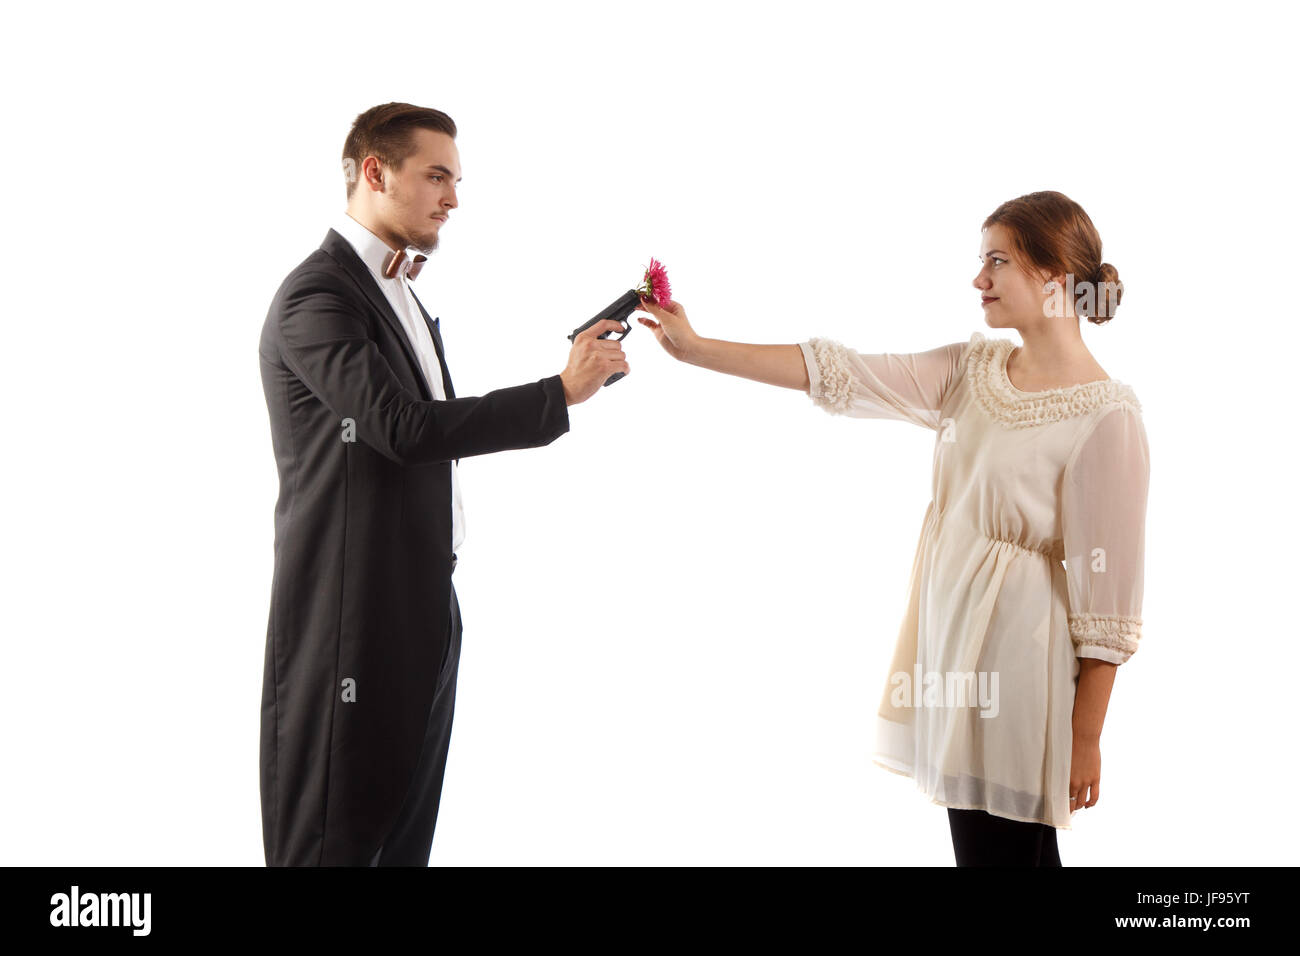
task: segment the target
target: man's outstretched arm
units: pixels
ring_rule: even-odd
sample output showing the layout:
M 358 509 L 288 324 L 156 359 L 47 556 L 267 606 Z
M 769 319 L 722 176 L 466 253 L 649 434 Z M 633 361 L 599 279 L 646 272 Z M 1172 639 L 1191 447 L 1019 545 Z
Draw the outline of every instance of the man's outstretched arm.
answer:
M 354 304 L 336 290 L 336 279 L 325 272 L 305 272 L 289 281 L 278 296 L 277 338 L 282 362 L 340 419 L 353 419 L 358 439 L 393 461 L 408 464 L 443 462 L 495 452 L 547 445 L 570 429 L 564 385 L 559 374 L 532 383 L 495 390 L 482 396 L 427 402 L 412 394 L 399 380 L 371 337 Z

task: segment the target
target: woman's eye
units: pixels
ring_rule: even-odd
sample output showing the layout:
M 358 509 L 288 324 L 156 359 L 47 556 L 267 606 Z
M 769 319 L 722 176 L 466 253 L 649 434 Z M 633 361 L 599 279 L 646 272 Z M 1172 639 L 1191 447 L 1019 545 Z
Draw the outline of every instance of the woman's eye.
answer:
M 992 258 L 995 263 L 1001 263 L 1007 261 L 996 256 Z

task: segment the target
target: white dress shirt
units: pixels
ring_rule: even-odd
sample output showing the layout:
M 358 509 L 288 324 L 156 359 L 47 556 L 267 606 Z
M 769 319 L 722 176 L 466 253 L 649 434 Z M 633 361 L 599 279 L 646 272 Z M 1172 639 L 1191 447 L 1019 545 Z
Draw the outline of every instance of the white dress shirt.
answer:
M 410 263 L 410 258 L 403 262 L 398 275 L 390 279 L 383 275 L 384 261 L 394 250 L 344 211 L 333 225 L 334 230 L 348 241 L 368 268 L 402 325 L 418 359 L 426 381 L 436 400 L 446 400 L 441 371 L 441 366 L 431 334 L 411 291 L 406 271 Z M 451 463 L 452 493 L 452 552 L 458 552 L 464 540 L 464 517 L 456 462 Z

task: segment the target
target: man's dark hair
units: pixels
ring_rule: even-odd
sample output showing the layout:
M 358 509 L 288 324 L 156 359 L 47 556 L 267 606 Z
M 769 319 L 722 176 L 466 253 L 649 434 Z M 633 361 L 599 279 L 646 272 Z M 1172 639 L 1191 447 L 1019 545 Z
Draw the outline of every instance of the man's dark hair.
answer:
M 363 160 L 372 154 L 387 168 L 398 170 L 406 158 L 416 151 L 414 130 L 423 129 L 447 134 L 454 139 L 458 133 L 452 118 L 439 110 L 395 102 L 373 107 L 357 116 L 345 141 L 342 158 L 346 182 L 346 194 L 349 202 L 359 180 Z

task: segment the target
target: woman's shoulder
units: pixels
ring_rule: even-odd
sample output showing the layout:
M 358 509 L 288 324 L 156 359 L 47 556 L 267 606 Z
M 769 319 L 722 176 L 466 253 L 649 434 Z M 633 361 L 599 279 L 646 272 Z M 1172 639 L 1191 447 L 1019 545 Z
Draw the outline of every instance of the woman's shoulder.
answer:
M 1109 378 L 1056 388 L 1024 392 L 1012 384 L 1007 373 L 1007 358 L 1016 346 L 1012 340 L 986 336 L 976 330 L 965 345 L 965 372 L 977 400 L 992 417 L 1007 427 L 1026 428 L 1069 420 L 1082 427 L 1087 427 L 1097 414 L 1118 407 L 1125 407 L 1140 415 L 1141 406 L 1135 390 L 1127 383 Z

